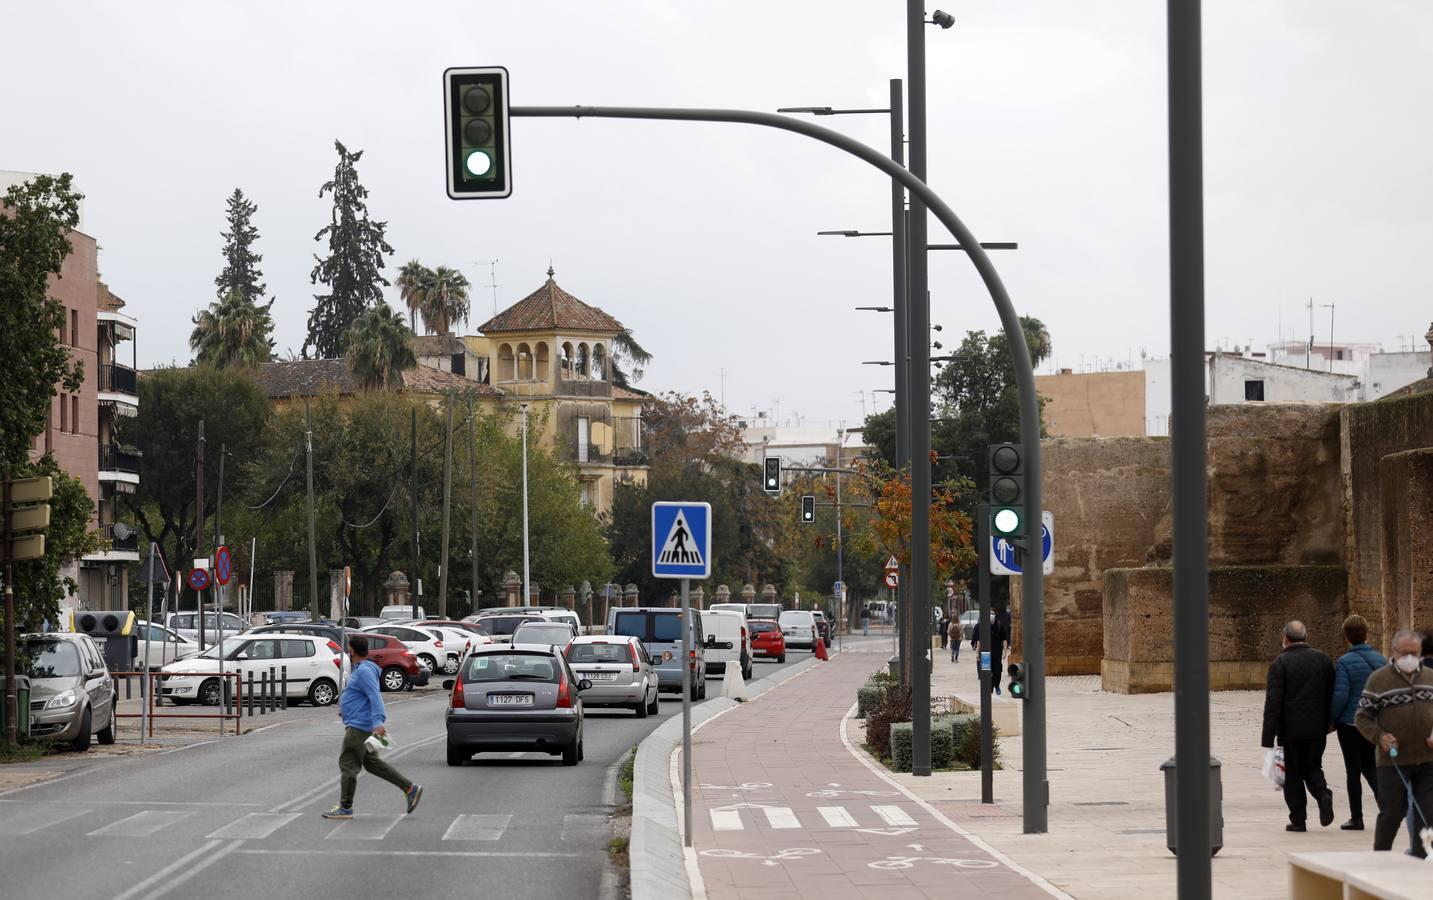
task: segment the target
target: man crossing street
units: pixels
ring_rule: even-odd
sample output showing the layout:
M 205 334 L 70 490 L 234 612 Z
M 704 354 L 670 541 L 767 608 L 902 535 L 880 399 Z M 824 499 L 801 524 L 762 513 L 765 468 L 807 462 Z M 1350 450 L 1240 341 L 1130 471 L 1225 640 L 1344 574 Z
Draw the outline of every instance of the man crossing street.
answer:
M 404 792 L 407 813 L 412 813 L 421 799 L 422 787 L 406 778 L 368 746 L 370 736 L 382 738 L 386 733 L 385 725 L 386 715 L 379 687 L 379 667 L 367 659 L 369 651 L 368 639 L 360 634 L 348 637 L 348 652 L 352 665 L 352 673 L 340 700 L 340 715 L 345 727 L 339 762 L 341 776 L 339 805 L 321 815 L 330 819 L 352 819 L 358 772 L 364 769 L 398 787 Z

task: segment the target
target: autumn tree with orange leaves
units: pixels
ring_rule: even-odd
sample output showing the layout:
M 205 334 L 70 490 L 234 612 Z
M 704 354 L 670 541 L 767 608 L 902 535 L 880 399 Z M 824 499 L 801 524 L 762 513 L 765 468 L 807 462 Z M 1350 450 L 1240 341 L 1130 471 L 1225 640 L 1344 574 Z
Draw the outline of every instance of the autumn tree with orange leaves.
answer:
M 864 460 L 855 464 L 872 495 L 872 515 L 869 528 L 857 532 L 859 538 L 869 542 L 884 555 L 893 555 L 905 566 L 911 565 L 912 491 L 908 472 L 895 470 L 879 460 Z M 968 571 L 975 561 L 973 542 L 973 522 L 959 507 L 961 499 L 974 489 L 969 479 L 951 479 L 933 486 L 930 509 L 931 571 L 934 580 L 939 581 Z

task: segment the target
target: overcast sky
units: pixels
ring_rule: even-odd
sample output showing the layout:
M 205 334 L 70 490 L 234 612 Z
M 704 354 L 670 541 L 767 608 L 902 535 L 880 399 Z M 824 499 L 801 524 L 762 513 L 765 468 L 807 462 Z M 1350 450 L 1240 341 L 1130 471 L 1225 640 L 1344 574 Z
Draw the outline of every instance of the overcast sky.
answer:
M 317 190 L 334 169 L 333 139 L 365 152 L 359 167 L 374 218 L 389 222 L 390 277 L 406 259 L 460 267 L 473 283 L 474 326 L 493 312 L 489 261 L 496 260 L 497 304 L 504 307 L 542 284 L 550 259 L 564 288 L 622 320 L 657 357 L 641 387 L 722 394 L 735 412 L 778 408 L 781 419 L 856 424 L 891 373 L 860 362 L 890 358 L 890 317 L 851 309 L 890 301 L 889 242 L 814 236 L 822 228 L 889 230 L 888 184 L 863 164 L 793 135 L 742 126 L 583 120 L 516 120 L 513 129 L 514 196 L 498 202 L 452 202 L 444 196 L 441 73 L 447 66 L 505 64 L 515 104 L 884 107 L 890 78 L 906 76 L 903 0 L 379 3 L 30 3 L 6 4 L 0 71 L 0 169 L 73 172 L 85 199 L 85 228 L 101 242 L 101 274 L 140 320 L 140 365 L 187 361 L 191 315 L 214 298 L 226 195 L 239 186 L 254 200 L 280 352 L 301 347 L 312 296 L 313 235 L 329 217 Z M 1427 267 L 1433 236 L 1429 51 L 1433 5 L 1425 0 L 1214 0 L 1204 5 L 1208 332 L 1211 347 L 1308 336 L 1308 298 L 1314 298 L 1318 340 L 1328 340 L 1328 303 L 1335 304 L 1335 337 L 1399 348 L 1433 320 Z M 928 27 L 930 180 L 982 241 L 1019 241 L 1020 249 L 996 257 L 1018 309 L 1048 323 L 1059 365 L 1078 369 L 1168 353 L 1164 5 L 1150 0 L 1020 1 L 944 5 L 959 21 L 949 32 Z M 950 333 L 997 326 L 993 308 L 962 254 L 931 254 L 932 319 Z M 884 150 L 889 124 L 876 115 L 822 119 Z

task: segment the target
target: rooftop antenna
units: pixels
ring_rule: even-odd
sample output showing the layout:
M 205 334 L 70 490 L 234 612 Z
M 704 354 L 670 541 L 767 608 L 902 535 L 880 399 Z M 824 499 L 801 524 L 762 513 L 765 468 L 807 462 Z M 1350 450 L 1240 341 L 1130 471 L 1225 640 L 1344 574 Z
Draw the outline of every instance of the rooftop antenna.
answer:
M 493 315 L 496 316 L 498 312 L 498 308 L 497 289 L 499 286 L 495 279 L 495 267 L 499 260 L 495 259 L 490 261 L 474 261 L 479 265 L 486 264 L 490 266 L 490 286 L 492 291 L 493 301 Z

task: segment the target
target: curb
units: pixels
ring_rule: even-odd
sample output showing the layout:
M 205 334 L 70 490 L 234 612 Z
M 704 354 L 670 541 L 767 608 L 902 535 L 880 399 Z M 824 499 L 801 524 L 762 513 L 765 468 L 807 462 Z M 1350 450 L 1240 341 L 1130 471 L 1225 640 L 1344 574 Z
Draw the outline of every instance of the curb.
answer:
M 682 743 L 682 719 L 674 715 L 639 743 L 634 768 L 633 806 L 629 850 L 631 900 L 668 900 L 691 897 L 692 889 L 680 827 L 676 794 L 670 772 L 673 756 Z M 772 675 L 747 684 L 750 698 L 754 700 L 771 689 L 817 665 L 818 661 L 811 658 Z M 715 698 L 693 707 L 691 718 L 694 731 L 701 724 L 737 706 L 737 702 L 727 698 Z

